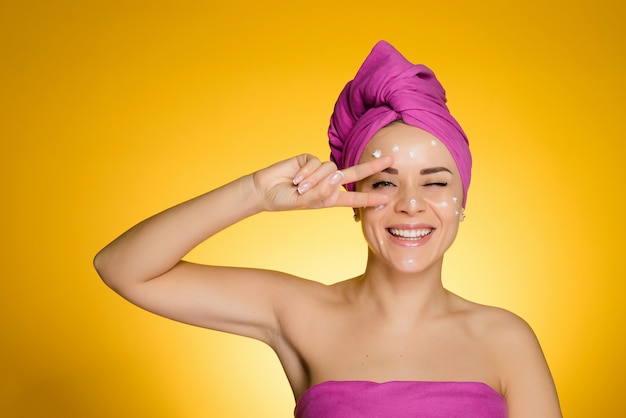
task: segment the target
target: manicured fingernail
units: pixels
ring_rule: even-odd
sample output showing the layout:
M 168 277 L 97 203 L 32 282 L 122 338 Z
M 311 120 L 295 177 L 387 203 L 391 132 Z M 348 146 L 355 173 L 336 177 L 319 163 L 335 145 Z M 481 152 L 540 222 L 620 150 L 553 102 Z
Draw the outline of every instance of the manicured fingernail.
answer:
M 297 189 L 299 194 L 303 194 L 311 188 L 311 183 L 307 181 L 299 185 Z
M 336 185 L 340 183 L 344 177 L 342 172 L 341 171 L 337 171 L 330 177 L 329 181 L 331 184 Z
M 296 176 L 293 180 L 293 184 L 297 186 L 303 179 L 303 176 L 301 175 Z

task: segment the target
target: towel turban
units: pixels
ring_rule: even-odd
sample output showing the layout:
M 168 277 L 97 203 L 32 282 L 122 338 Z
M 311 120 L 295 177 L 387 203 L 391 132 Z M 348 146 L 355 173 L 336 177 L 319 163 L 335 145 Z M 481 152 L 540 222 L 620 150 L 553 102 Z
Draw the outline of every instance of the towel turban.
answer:
M 331 160 L 341 169 L 353 166 L 357 164 L 366 145 L 376 132 L 390 123 L 397 120 L 424 130 L 436 137 L 447 147 L 457 166 L 461 179 L 464 192 L 463 207 L 465 207 L 468 189 L 470 184 L 472 160 L 467 138 L 460 126 L 450 113 L 446 105 L 445 91 L 431 70 L 423 65 L 413 65 L 392 46 L 384 41 L 380 41 L 374 47 L 358 71 L 354 79 L 348 83 L 342 91 L 335 105 L 328 132 L 331 151 Z M 345 186 L 350 191 L 354 191 L 354 182 Z

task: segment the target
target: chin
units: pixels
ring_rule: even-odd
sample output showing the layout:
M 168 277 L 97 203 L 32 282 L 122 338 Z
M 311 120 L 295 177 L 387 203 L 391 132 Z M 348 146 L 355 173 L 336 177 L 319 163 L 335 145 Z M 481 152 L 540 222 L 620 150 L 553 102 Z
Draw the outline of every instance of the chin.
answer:
M 435 259 L 428 257 L 417 258 L 419 257 L 414 258 L 410 257 L 404 257 L 388 260 L 390 266 L 397 272 L 403 274 L 419 274 L 434 270 L 441 270 L 443 258 Z

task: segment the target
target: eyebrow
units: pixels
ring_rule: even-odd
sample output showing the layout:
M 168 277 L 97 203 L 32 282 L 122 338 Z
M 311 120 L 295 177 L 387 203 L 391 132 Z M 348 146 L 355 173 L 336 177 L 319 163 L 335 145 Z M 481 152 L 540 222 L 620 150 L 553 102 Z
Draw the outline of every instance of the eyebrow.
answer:
M 421 170 L 420 173 L 420 174 L 425 175 L 437 173 L 444 171 L 449 173 L 452 174 L 452 173 L 448 168 L 444 167 L 433 167 L 431 168 L 426 168 Z
M 423 175 L 433 174 L 445 171 L 451 174 L 453 173 L 447 168 L 445 167 L 430 167 L 432 168 L 427 168 L 420 170 L 420 174 Z M 389 167 L 381 171 L 388 174 L 398 175 L 398 170 L 392 167 Z

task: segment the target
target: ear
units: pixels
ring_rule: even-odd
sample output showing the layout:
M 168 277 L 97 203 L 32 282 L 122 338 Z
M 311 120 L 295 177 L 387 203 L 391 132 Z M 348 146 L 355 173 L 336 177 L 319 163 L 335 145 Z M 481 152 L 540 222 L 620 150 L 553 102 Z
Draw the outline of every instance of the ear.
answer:
M 353 219 L 354 217 L 355 222 L 359 222 L 361 220 L 360 209 L 356 208 L 353 208 L 353 213 L 354 211 Z
M 461 208 L 461 212 L 459 216 L 459 222 L 463 222 L 464 221 L 466 216 L 465 213 L 465 208 Z

